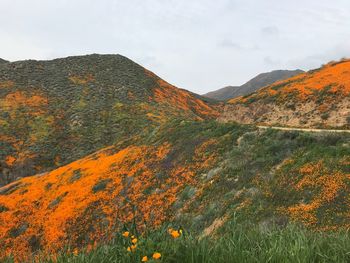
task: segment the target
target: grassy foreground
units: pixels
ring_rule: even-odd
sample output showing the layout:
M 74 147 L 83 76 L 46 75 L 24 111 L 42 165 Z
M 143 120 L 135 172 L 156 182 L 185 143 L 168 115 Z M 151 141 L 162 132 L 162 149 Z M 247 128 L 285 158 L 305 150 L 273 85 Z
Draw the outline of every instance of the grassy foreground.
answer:
M 184 231 L 181 235 L 176 229 L 174 237 L 166 228 L 138 237 L 132 237 L 131 231 L 126 238 L 122 233 L 117 235 L 114 241 L 110 244 L 101 246 L 90 252 L 79 251 L 75 250 L 71 253 L 62 254 L 54 260 L 45 260 L 41 262 L 72 262 L 76 263 L 85 262 L 89 263 L 132 262 L 223 262 L 294 262 L 350 262 L 350 238 L 349 233 L 345 232 L 326 233 L 314 232 L 295 226 L 289 226 L 283 229 L 276 229 L 268 231 L 262 231 L 257 227 L 228 224 L 215 238 L 198 238 Z M 153 259 L 154 253 L 158 254 L 159 259 Z M 137 238 L 136 242 L 132 242 L 133 238 Z M 135 248 L 131 246 L 135 243 Z M 129 252 L 127 247 L 131 247 Z

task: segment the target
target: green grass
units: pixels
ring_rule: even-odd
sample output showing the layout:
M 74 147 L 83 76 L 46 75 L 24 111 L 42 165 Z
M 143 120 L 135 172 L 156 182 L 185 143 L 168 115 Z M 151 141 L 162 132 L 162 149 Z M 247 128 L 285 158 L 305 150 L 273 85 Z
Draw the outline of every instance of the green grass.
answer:
M 258 226 L 287 215 L 279 214 L 280 208 L 289 207 L 300 203 L 301 199 L 308 201 L 316 196 L 322 189 L 315 187 L 297 192 L 291 186 L 303 177 L 298 170 L 306 164 L 323 162 L 325 174 L 332 174 L 336 172 L 349 173 L 348 163 L 344 161 L 350 156 L 349 134 L 319 134 L 271 130 L 260 131 L 252 126 L 232 124 L 219 124 L 213 121 L 195 122 L 174 120 L 149 133 L 145 133 L 142 137 L 125 142 L 125 144 L 156 145 L 171 144 L 172 148 L 167 157 L 159 166 L 161 170 L 166 172 L 173 165 L 182 165 L 186 163 L 196 163 L 193 158 L 196 147 L 209 139 L 214 139 L 218 143 L 201 154 L 218 153 L 218 161 L 209 168 L 196 171 L 197 183 L 186 187 L 178 193 L 178 199 L 170 211 L 173 224 L 180 225 L 188 231 L 182 238 L 174 240 L 168 235 L 166 228 L 148 233 L 139 238 L 138 248 L 134 254 L 126 251 L 127 245 L 124 238 L 117 235 L 113 242 L 99 247 L 91 253 L 81 253 L 77 256 L 61 254 L 57 262 L 140 262 L 141 257 L 145 255 L 150 257 L 155 250 L 163 254 L 162 262 L 346 262 L 350 262 L 350 238 L 348 233 L 343 232 L 327 233 L 315 232 L 293 226 L 280 230 L 266 231 Z M 346 202 L 349 191 L 348 180 L 338 197 L 315 211 L 318 221 L 315 227 L 327 227 L 340 229 L 348 226 L 348 206 Z M 236 212 L 236 220 L 229 221 L 218 236 L 207 239 L 198 240 L 198 235 L 216 219 Z M 237 209 L 246 200 L 252 203 L 242 209 Z M 95 190 L 103 189 L 105 182 L 101 182 Z M 88 244 L 94 240 L 86 240 L 83 244 Z M 283 164 L 284 160 L 293 161 Z M 71 233 L 67 230 L 67 239 Z M 216 180 L 210 185 L 209 180 Z M 74 178 L 80 176 L 78 171 Z M 97 222 L 91 219 L 92 225 Z M 199 195 L 195 195 L 202 189 Z
M 110 244 L 101 246 L 90 252 L 82 252 L 76 256 L 69 254 L 61 254 L 56 261 L 59 263 L 83 263 L 141 262 L 141 258 L 146 255 L 150 259 L 155 251 L 162 254 L 161 260 L 149 260 L 149 262 L 190 262 L 217 263 L 221 262 L 225 263 L 230 262 L 274 262 L 278 263 L 289 262 L 293 263 L 298 262 L 350 262 L 350 238 L 349 233 L 345 232 L 326 233 L 314 232 L 292 225 L 282 229 L 275 228 L 269 231 L 263 231 L 257 227 L 237 224 L 233 221 L 219 231 L 219 234 L 214 238 L 206 239 L 208 238 L 200 239 L 186 232 L 179 239 L 173 239 L 167 232 L 166 228 L 161 229 L 147 234 L 143 237 L 139 237 L 138 246 L 135 252 L 129 252 L 125 249 L 129 244 L 129 238 L 125 238 L 119 235 Z M 45 260 L 44 262 L 55 262 L 52 260 Z

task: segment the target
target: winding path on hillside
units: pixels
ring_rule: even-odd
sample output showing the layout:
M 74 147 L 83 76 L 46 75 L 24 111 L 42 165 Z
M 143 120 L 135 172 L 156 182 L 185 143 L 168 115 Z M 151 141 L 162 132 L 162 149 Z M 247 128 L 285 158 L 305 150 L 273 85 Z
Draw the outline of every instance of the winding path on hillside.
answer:
M 279 130 L 294 131 L 311 132 L 327 132 L 344 133 L 350 133 L 350 130 L 345 130 L 327 129 L 323 129 L 305 128 L 298 128 L 286 127 L 268 126 L 263 126 L 259 125 L 258 128 L 263 129 L 274 129 Z

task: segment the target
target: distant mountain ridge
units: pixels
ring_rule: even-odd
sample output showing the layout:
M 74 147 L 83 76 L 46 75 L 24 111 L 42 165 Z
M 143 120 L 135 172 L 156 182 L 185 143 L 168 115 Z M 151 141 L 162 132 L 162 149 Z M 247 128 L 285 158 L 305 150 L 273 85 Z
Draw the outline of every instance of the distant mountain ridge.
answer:
M 312 70 L 285 80 L 279 81 L 271 85 L 265 87 L 251 94 L 235 98 L 230 100 L 226 103 L 224 111 L 218 120 L 225 121 L 232 121 L 247 124 L 261 124 L 271 126 L 283 126 L 309 128 L 350 128 L 350 80 L 349 76 L 350 68 L 350 59 L 344 59 L 338 62 L 331 62 L 318 69 Z
M 0 58 L 0 64 L 5 63 L 7 63 L 10 62 L 3 59 Z
M 265 73 L 261 73 L 241 86 L 228 86 L 221 89 L 204 94 L 203 96 L 209 98 L 223 101 L 241 96 L 247 95 L 254 92 L 259 89 L 265 86 L 270 85 L 277 81 L 286 79 L 305 72 L 299 69 L 298 69 L 296 70 L 277 70 Z

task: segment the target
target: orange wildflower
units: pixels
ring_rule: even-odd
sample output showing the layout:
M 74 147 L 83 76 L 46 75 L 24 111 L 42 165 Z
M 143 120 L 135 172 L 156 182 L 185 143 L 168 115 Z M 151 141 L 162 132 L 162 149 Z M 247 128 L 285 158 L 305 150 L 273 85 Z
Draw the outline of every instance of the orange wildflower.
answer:
M 180 234 L 178 230 L 174 230 L 169 234 L 175 239 L 179 237 L 180 237 L 181 234 Z
M 152 259 L 160 259 L 161 258 L 161 254 L 159 252 L 155 252 L 152 257 L 154 258 Z

